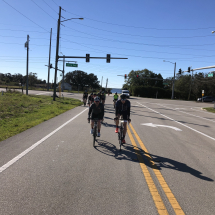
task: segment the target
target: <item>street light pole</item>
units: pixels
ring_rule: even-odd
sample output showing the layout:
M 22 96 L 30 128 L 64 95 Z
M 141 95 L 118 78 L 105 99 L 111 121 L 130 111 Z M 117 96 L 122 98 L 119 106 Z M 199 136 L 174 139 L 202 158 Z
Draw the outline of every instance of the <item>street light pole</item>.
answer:
M 49 92 L 49 85 L 50 71 L 50 65 L 51 51 L 51 45 L 52 33 L 52 29 L 51 27 L 50 38 L 50 42 L 49 53 L 49 57 L 48 70 L 48 84 L 47 89 Z
M 175 63 L 174 70 L 174 77 L 173 81 L 172 94 L 172 99 L 174 99 L 174 91 L 175 77 L 176 65 L 176 61 Z
M 175 65 L 174 68 L 174 76 L 172 88 L 172 95 L 171 99 L 174 99 L 174 91 L 175 77 L 176 66 L 176 62 L 174 63 L 169 61 L 163 60 L 163 62 L 167 62 L 171 63 Z
M 54 85 L 54 90 L 53 99 L 55 102 L 55 97 L 57 96 L 56 93 L 56 81 L 57 73 L 58 67 L 57 69 L 58 64 L 59 54 L 58 56 L 59 50 L 59 41 L 60 35 L 59 37 L 60 33 L 60 23 L 66 21 L 73 19 L 78 19 L 83 20 L 83 18 L 72 18 L 61 21 L 60 18 L 61 20 L 61 8 L 59 5 L 59 16 L 57 30 L 57 34 L 56 49 L 56 54 L 55 69 Z
M 59 17 L 58 21 L 57 34 L 56 50 L 56 57 L 55 66 L 55 70 L 54 85 L 54 90 L 53 99 L 55 102 L 56 92 L 56 80 L 57 74 L 58 60 L 59 46 L 59 42 L 60 26 L 61 11 L 61 7 L 59 7 Z

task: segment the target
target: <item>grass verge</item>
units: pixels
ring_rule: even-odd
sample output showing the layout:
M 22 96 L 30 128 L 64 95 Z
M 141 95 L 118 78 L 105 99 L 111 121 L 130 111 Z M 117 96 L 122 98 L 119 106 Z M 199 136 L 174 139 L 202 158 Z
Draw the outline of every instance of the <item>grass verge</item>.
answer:
M 203 108 L 203 109 L 208 111 L 209 112 L 215 113 L 215 109 L 212 107 L 208 107 L 210 108 Z
M 68 98 L 57 98 L 54 102 L 52 97 L 44 96 L 23 95 L 18 92 L 7 92 L 2 96 L 0 96 L 0 142 L 8 138 L 24 131 L 47 120 L 65 112 L 78 106 L 82 105 L 82 102 L 80 100 Z

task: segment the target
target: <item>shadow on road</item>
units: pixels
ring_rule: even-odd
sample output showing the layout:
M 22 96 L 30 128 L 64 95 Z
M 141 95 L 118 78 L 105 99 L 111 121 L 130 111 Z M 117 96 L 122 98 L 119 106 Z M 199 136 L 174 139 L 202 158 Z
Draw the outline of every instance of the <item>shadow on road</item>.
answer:
M 203 173 L 193 168 L 188 166 L 187 164 L 180 162 L 167 158 L 160 156 L 148 153 L 137 147 L 144 160 L 144 163 L 150 168 L 155 169 L 162 170 L 162 168 L 167 168 L 175 170 L 182 172 L 188 173 L 202 180 L 209 181 L 211 182 L 215 180 L 201 174 Z M 113 144 L 104 140 L 98 139 L 96 144 L 95 149 L 101 153 L 105 154 L 105 155 L 113 157 L 118 160 L 126 160 L 134 162 L 139 162 L 137 158 L 137 156 L 132 145 L 128 144 L 123 145 L 122 150 L 120 151 L 117 144 L 117 138 L 116 141 L 116 145 Z M 150 155 L 150 158 L 149 156 L 145 155 Z
M 200 179 L 208 181 L 214 181 L 214 180 L 210 178 L 203 175 L 202 174 L 201 172 L 191 167 L 190 167 L 184 163 L 180 162 L 167 158 L 156 155 L 155 155 L 148 153 L 144 153 L 151 156 L 151 158 L 148 158 L 148 162 L 147 162 L 151 168 L 156 169 L 162 170 L 162 168 L 166 168 L 173 169 L 178 171 L 190 173 L 192 175 Z
M 95 144 L 95 149 L 101 153 L 105 154 L 105 155 L 113 157 L 118 160 L 126 160 L 136 162 L 138 162 L 136 155 L 132 146 L 127 144 L 125 144 L 129 146 L 123 146 L 121 151 L 113 144 L 104 140 L 98 139 L 97 142 L 96 146 Z M 116 138 L 116 144 L 118 140 Z

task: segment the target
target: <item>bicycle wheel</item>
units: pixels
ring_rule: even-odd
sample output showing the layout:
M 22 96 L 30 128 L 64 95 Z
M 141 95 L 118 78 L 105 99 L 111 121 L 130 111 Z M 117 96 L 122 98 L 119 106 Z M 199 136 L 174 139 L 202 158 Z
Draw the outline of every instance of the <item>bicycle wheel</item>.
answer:
M 121 123 L 120 130 L 120 136 L 119 140 L 120 150 L 121 151 L 122 142 L 123 138 L 123 128 Z
M 94 125 L 93 138 L 93 145 L 95 148 L 96 135 L 96 126 Z

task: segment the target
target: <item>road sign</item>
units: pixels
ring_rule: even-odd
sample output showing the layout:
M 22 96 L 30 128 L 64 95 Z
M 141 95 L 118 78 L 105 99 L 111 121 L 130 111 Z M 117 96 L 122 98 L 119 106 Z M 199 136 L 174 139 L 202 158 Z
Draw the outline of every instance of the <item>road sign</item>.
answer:
M 213 73 L 209 73 L 208 76 L 209 77 L 213 77 Z
M 163 85 L 168 85 L 168 83 L 163 83 Z
M 66 66 L 69 67 L 78 67 L 78 64 L 76 64 L 66 63 Z

